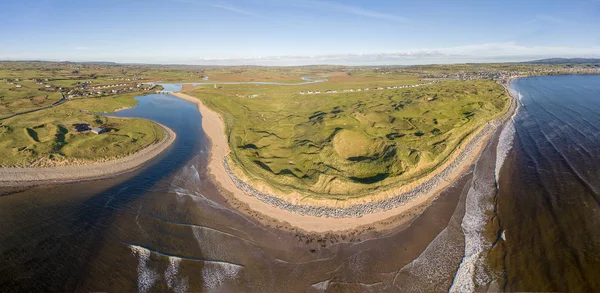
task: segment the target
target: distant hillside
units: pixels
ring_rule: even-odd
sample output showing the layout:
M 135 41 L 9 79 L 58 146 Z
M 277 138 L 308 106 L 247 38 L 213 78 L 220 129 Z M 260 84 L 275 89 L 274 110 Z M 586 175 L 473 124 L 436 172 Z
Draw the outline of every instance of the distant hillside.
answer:
M 544 59 L 525 62 L 523 63 L 538 64 L 600 64 L 600 58 L 547 58 L 549 59 Z

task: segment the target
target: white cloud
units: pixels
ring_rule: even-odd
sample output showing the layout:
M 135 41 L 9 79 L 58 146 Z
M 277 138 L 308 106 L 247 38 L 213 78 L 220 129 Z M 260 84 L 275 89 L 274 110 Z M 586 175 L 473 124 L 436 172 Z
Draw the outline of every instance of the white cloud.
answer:
M 600 57 L 600 47 L 575 48 L 571 47 L 526 46 L 511 42 L 506 43 L 489 43 L 430 49 L 403 50 L 395 52 L 335 54 L 309 55 L 262 56 L 226 57 L 207 57 L 201 58 L 196 62 L 203 64 L 233 65 L 237 64 L 260 65 L 294 65 L 317 64 L 335 64 L 358 65 L 379 64 L 377 65 L 394 64 L 454 63 L 473 62 L 497 62 L 520 61 L 554 57 Z
M 504 43 L 489 43 L 437 48 L 423 48 L 385 52 L 380 52 L 316 54 L 310 55 L 306 54 L 259 56 L 200 56 L 192 51 L 187 52 L 171 53 L 164 52 L 160 56 L 153 52 L 140 53 L 122 52 L 117 53 L 99 50 L 81 51 L 68 57 L 70 61 L 110 61 L 128 63 L 183 64 L 218 65 L 271 65 L 275 66 L 296 65 L 330 64 L 345 65 L 399 65 L 463 63 L 470 62 L 503 62 L 524 61 L 547 58 L 558 57 L 572 58 L 577 57 L 600 58 L 600 46 L 590 47 L 536 46 L 527 46 L 512 42 Z M 67 59 L 61 54 L 41 54 L 37 52 L 24 51 L 7 53 L 0 48 L 0 60 L 60 60 Z
M 82 46 L 78 46 L 74 48 L 76 49 L 74 50 L 91 50 L 91 48 L 89 47 Z

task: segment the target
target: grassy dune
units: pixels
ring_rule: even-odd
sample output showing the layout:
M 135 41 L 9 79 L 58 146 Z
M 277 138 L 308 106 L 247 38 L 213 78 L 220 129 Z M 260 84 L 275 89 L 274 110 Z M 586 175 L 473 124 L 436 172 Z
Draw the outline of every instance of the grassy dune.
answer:
M 0 167 L 22 167 L 66 165 L 108 160 L 127 156 L 149 145 L 161 140 L 164 134 L 162 128 L 149 120 L 139 119 L 108 118 L 103 116 L 88 113 L 80 110 L 97 111 L 112 110 L 129 105 L 135 105 L 135 101 L 130 97 L 122 97 L 120 103 L 118 98 L 106 98 L 96 101 L 92 99 L 71 101 L 60 106 L 36 112 L 18 116 L 0 121 Z M 92 127 L 106 124 L 110 132 L 99 135 L 91 133 L 77 133 L 71 125 L 84 122 L 90 123 Z M 111 102 L 107 99 L 116 99 Z
M 224 115 L 232 151 L 231 158 L 249 177 L 266 183 L 280 190 L 296 190 L 319 196 L 352 196 L 382 188 L 411 182 L 429 173 L 448 158 L 459 144 L 470 134 L 505 110 L 509 100 L 501 86 L 491 81 L 452 81 L 416 88 L 347 93 L 311 95 L 299 95 L 299 91 L 318 89 L 322 91 L 329 89 L 340 90 L 349 88 L 412 84 L 420 82 L 414 77 L 377 79 L 364 76 L 346 77 L 332 75 L 329 83 L 298 86 L 228 85 L 218 89 L 207 87 L 192 92 L 210 106 Z M 356 79 L 348 82 L 342 79 Z

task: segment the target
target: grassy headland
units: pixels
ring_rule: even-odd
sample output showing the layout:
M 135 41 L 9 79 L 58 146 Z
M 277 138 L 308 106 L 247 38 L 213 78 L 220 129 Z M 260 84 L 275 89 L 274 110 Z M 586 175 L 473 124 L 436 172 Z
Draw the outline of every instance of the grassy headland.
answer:
M 163 138 L 164 132 L 160 126 L 148 120 L 135 118 L 129 119 L 105 117 L 90 111 L 104 111 L 111 112 L 118 108 L 135 105 L 136 101 L 129 97 L 103 98 L 99 100 L 92 99 L 71 101 L 60 106 L 18 116 L 0 121 L 0 167 L 24 167 L 69 165 L 111 160 L 129 155 L 154 143 L 159 141 Z M 77 123 L 89 123 L 91 127 L 105 125 L 109 132 L 98 135 L 89 132 L 77 133 L 72 125 Z
M 299 191 L 306 194 L 331 198 L 345 198 L 359 195 L 383 188 L 410 183 L 430 173 L 447 160 L 457 147 L 471 134 L 507 109 L 509 99 L 501 85 L 489 80 L 467 81 L 451 81 L 419 87 L 373 90 L 376 88 L 424 83 L 415 76 L 335 73 L 327 74 L 329 82 L 324 83 L 292 86 L 250 85 L 226 85 L 216 89 L 212 86 L 205 86 L 191 92 L 224 116 L 231 151 L 230 158 L 254 182 L 262 182 L 281 191 Z M 320 91 L 319 95 L 303 95 L 299 92 Z M 343 90 L 359 88 L 361 92 L 342 92 Z M 328 89 L 339 93 L 325 94 Z

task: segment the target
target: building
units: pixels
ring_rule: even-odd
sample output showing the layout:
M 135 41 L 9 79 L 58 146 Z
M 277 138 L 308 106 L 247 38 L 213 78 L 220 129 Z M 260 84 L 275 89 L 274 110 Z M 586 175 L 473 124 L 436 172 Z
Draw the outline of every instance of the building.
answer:
M 106 132 L 106 129 L 101 127 L 95 127 L 91 129 L 91 132 L 96 134 L 100 134 Z
M 91 130 L 90 125 L 87 123 L 76 123 L 78 124 L 73 124 L 73 128 L 74 127 L 76 132 L 83 132 Z

